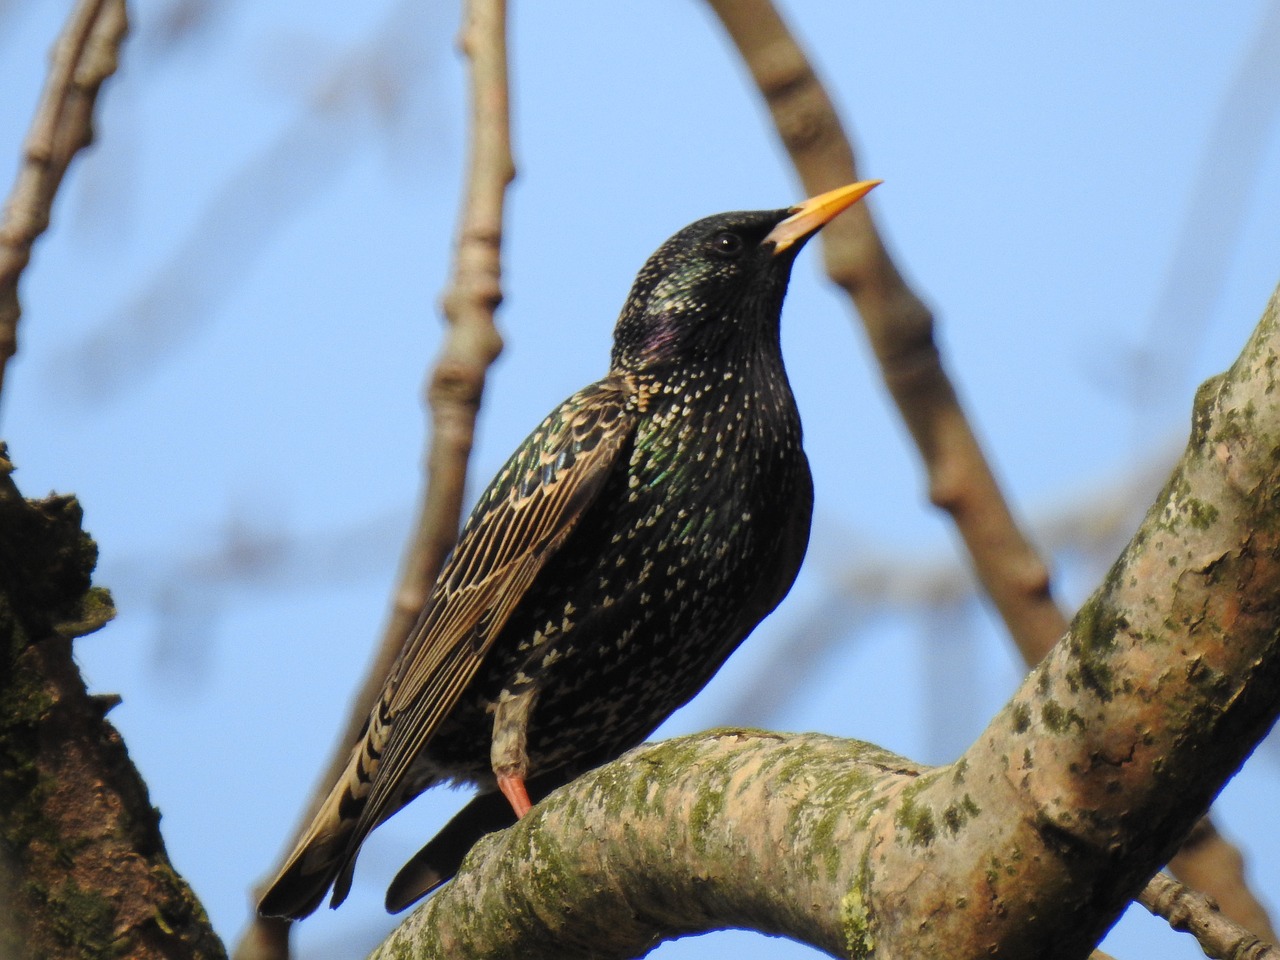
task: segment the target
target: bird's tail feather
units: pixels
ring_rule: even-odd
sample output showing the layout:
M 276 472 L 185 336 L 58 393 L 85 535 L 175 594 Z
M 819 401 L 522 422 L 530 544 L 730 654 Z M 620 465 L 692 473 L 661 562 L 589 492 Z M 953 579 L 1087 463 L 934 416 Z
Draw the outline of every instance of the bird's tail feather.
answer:
M 468 851 L 484 835 L 512 825 L 516 818 L 505 797 L 498 792 L 479 794 L 447 823 L 436 836 L 401 868 L 387 890 L 385 904 L 388 913 L 399 913 L 453 877 Z
M 335 888 L 331 906 L 336 907 L 345 899 L 350 887 L 356 852 L 372 825 L 357 831 L 377 767 L 376 750 L 371 754 L 369 737 L 365 737 L 354 747 L 347 766 L 257 906 L 260 915 L 300 919 L 317 910 L 331 884 Z
M 468 852 L 485 835 L 512 826 L 517 820 L 506 798 L 496 791 L 478 794 L 442 828 L 437 835 L 402 867 L 388 888 L 384 905 L 389 913 L 398 913 L 454 877 Z M 530 779 L 526 784 L 530 797 L 537 803 L 578 774 L 580 767 L 562 769 Z

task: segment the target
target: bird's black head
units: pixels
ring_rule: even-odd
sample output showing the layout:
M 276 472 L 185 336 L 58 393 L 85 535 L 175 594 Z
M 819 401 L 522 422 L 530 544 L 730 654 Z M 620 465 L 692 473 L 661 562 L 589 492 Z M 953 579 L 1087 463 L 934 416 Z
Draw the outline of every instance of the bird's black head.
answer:
M 777 351 L 779 316 L 795 255 L 807 240 L 828 221 L 875 186 L 877 181 L 854 184 L 816 197 L 797 206 L 778 210 L 725 213 L 699 220 L 675 234 L 654 253 L 639 272 L 615 329 L 612 365 L 615 370 L 648 370 L 671 366 L 701 366 L 725 358 L 762 349 Z

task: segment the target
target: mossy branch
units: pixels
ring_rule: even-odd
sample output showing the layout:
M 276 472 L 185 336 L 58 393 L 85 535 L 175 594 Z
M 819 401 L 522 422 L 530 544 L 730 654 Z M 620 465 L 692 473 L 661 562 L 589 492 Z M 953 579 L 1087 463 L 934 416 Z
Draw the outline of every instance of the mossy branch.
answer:
M 922 768 L 868 744 L 816 735 L 785 736 L 732 728 L 641 747 L 554 793 L 514 828 L 490 836 L 474 848 L 458 877 L 417 911 L 371 956 L 373 960 L 519 956 L 528 960 L 641 956 L 662 939 L 725 927 L 742 927 L 794 937 L 839 955 L 868 937 L 862 909 L 869 824 L 887 789 L 914 780 Z
M 813 736 L 783 737 L 751 731 L 722 731 L 639 749 L 552 794 L 520 824 L 477 845 L 456 880 L 415 913 L 374 957 L 632 957 L 664 938 L 736 925 L 792 937 L 839 956 L 1083 957 L 1177 846 L 1280 711 L 1280 302 L 1275 296 L 1237 363 L 1198 391 L 1189 444 L 1173 476 L 1104 583 L 1076 617 L 1069 632 L 958 762 L 926 769 L 862 743 Z

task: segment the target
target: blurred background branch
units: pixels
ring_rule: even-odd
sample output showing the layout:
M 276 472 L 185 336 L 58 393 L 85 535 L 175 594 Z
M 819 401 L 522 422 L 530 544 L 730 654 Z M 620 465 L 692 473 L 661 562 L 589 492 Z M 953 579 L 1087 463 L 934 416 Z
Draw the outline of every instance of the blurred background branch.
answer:
M 50 370 L 59 399 L 80 406 L 110 401 L 125 391 L 135 391 L 216 320 L 226 302 L 248 281 L 268 244 L 338 179 L 367 149 L 370 130 L 386 130 L 404 123 L 425 80 L 428 61 L 410 40 L 421 17 L 418 5 L 405 0 L 389 8 L 379 29 L 317 73 L 315 63 L 306 64 L 304 105 L 222 183 L 162 263 L 123 304 L 61 349 Z M 170 7 L 159 27 L 151 32 L 153 49 L 168 49 L 209 26 L 215 12 L 201 3 L 189 2 Z
M 501 300 L 501 251 L 505 192 L 516 173 L 511 156 L 505 0 L 467 0 L 459 45 L 471 65 L 471 147 L 461 208 L 452 276 L 442 302 L 449 330 L 431 373 L 427 394 L 431 415 L 430 441 L 426 454 L 426 479 L 418 512 L 402 562 L 389 619 L 364 679 L 349 707 L 346 725 L 292 835 L 282 849 L 286 857 L 319 808 L 344 766 L 390 671 L 423 608 L 444 560 L 456 540 L 466 487 L 467 469 L 488 369 L 502 350 L 502 341 L 493 319 Z M 279 935 L 286 921 L 251 916 L 249 928 L 235 952 L 236 960 L 261 960 L 287 955 L 287 939 Z
M 17 329 L 21 311 L 18 295 L 19 280 L 30 259 L 32 245 L 49 225 L 53 202 L 66 170 L 77 153 L 92 142 L 94 105 L 101 85 L 116 69 L 120 45 L 128 27 L 124 0 L 79 0 L 52 52 L 48 79 L 24 147 L 22 165 L 5 206 L 0 228 L 0 388 L 2 392 L 8 362 L 17 350 Z

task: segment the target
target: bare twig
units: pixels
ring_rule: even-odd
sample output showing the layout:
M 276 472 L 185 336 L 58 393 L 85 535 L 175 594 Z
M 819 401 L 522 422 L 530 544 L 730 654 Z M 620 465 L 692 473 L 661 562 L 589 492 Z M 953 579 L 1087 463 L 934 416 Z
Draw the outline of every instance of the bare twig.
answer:
M 1209 818 L 1205 817 L 1198 822 L 1168 866 L 1170 872 L 1193 891 L 1206 891 L 1209 897 L 1198 894 L 1183 899 L 1180 908 L 1186 916 L 1187 928 L 1200 940 L 1203 948 L 1209 953 L 1209 948 L 1199 929 L 1218 931 L 1227 923 L 1234 929 L 1242 928 L 1271 943 L 1277 943 L 1269 915 L 1252 893 L 1245 878 L 1245 863 L 1241 852 L 1218 832 Z M 1157 892 L 1148 887 L 1140 901 L 1150 909 L 1147 898 Z
M 1260 939 L 1248 930 L 1222 915 L 1217 903 L 1180 883 L 1167 874 L 1159 873 L 1149 883 L 1137 899 L 1151 913 L 1166 920 L 1175 929 L 1193 934 L 1207 956 L 1219 960 L 1280 960 L 1280 953 L 1270 944 Z
M 502 299 L 500 254 L 505 191 L 515 175 L 510 145 L 505 0 L 468 0 L 460 45 L 472 63 L 472 136 L 468 180 L 451 283 L 442 300 L 450 330 L 427 389 L 432 415 L 432 442 L 427 458 L 428 481 L 413 544 L 408 555 L 394 613 L 401 636 L 408 633 L 447 554 L 455 542 L 465 489 L 466 471 L 487 370 L 504 346 L 492 318 Z
M 471 64 L 472 135 L 468 179 L 461 216 L 453 274 L 442 304 L 450 328 L 426 390 L 432 414 L 432 434 L 427 459 L 427 480 L 413 535 L 404 557 L 390 617 L 374 660 L 351 709 L 348 724 L 298 828 L 305 828 L 341 770 L 390 669 L 424 604 L 444 559 L 455 542 L 465 489 L 467 466 L 487 371 L 503 347 L 493 316 L 502 299 L 500 253 L 506 188 L 515 176 L 510 144 L 505 0 L 468 0 L 460 45 Z M 255 932 L 257 920 L 241 944 L 260 944 L 264 938 Z M 285 845 L 286 851 L 294 847 L 296 836 Z
M 92 141 L 92 113 L 100 85 L 116 70 L 119 49 L 127 28 L 127 14 L 124 0 L 80 0 L 52 51 L 50 73 L 25 145 L 23 161 L 8 200 L 0 228 L 0 391 L 8 361 L 17 350 L 17 327 L 21 311 L 18 295 L 19 278 L 30 260 L 32 245 L 49 225 L 51 208 L 59 185 L 74 155 Z
M 1038 663 L 1066 631 L 1068 620 L 1052 598 L 1048 568 L 1020 530 L 961 407 L 934 340 L 932 314 L 900 275 L 873 223 L 870 207 L 864 202 L 823 230 L 824 255 L 828 276 L 848 293 L 863 323 L 889 389 L 917 445 L 928 473 L 930 501 L 949 513 L 968 550 L 978 576 L 1028 665 Z M 828 94 L 770 0 L 707 0 L 734 42 L 771 111 L 776 128 L 808 193 L 813 194 L 858 179 L 852 148 Z M 1220 890 L 1245 897 L 1239 904 L 1220 897 L 1228 916 L 1266 916 L 1260 904 L 1234 876 L 1222 876 L 1209 892 L 1216 896 Z M 1207 869 L 1200 874 L 1207 881 L 1220 875 Z

